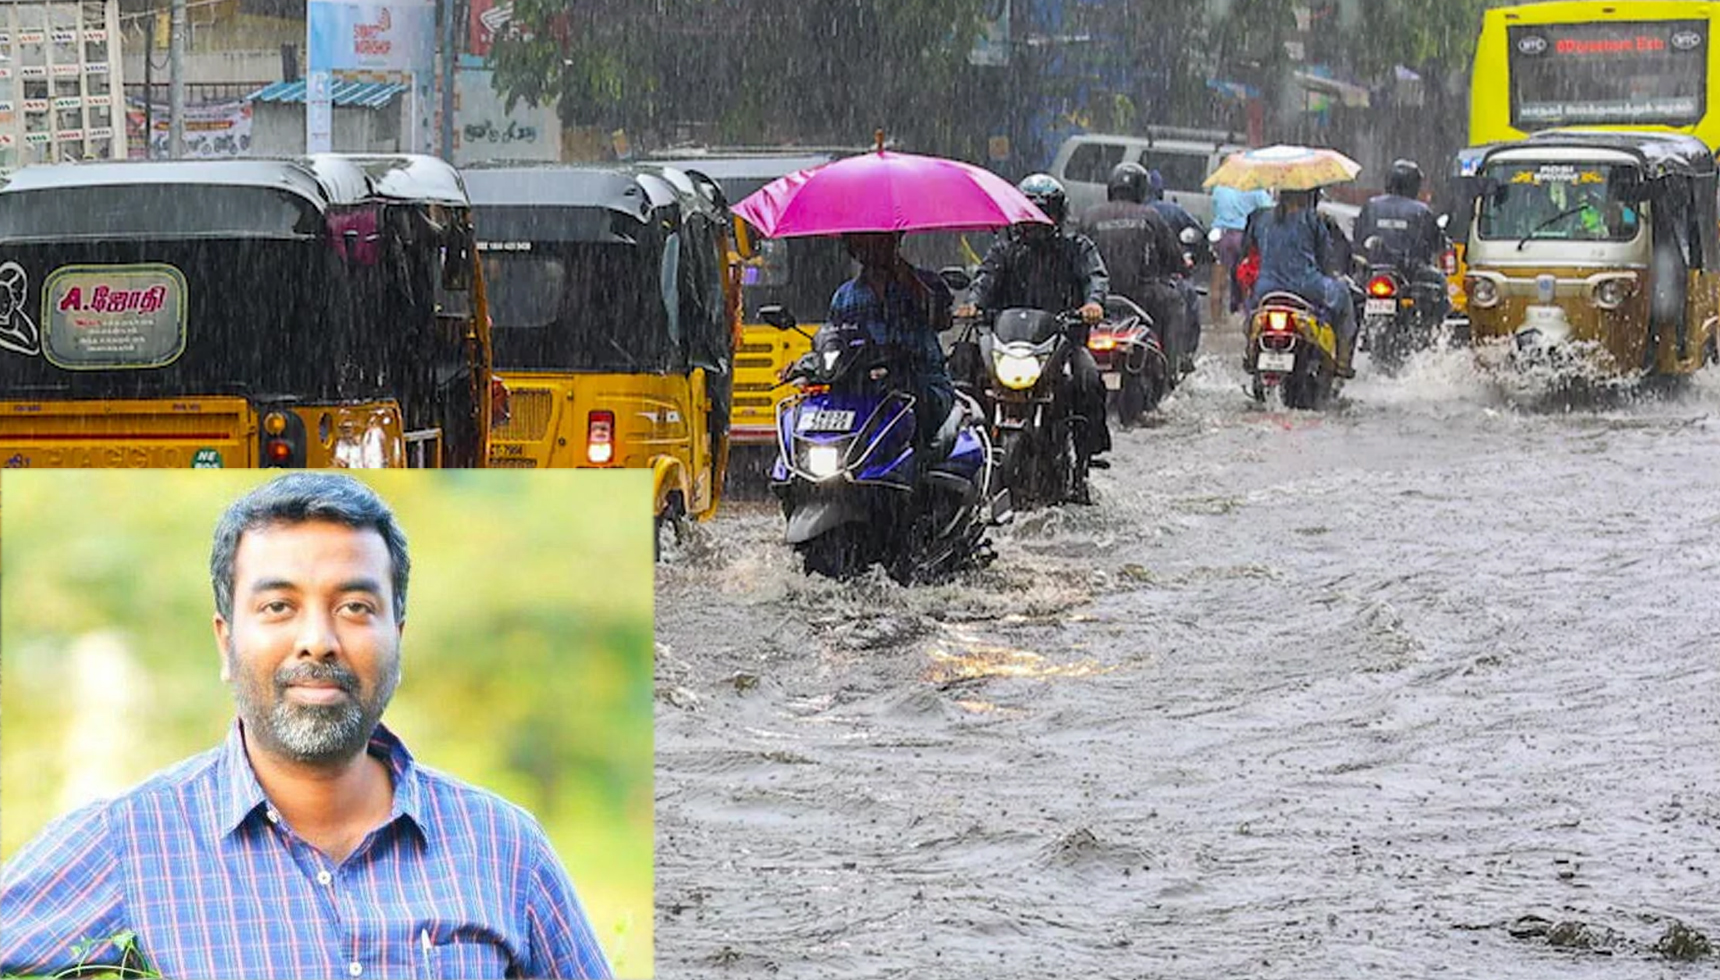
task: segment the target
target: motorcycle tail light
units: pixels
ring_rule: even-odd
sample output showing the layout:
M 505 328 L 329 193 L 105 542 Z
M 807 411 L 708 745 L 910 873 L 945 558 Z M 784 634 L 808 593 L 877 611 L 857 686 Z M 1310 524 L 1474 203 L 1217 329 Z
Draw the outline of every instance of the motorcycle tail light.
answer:
M 605 410 L 591 411 L 588 416 L 587 458 L 590 463 L 601 465 L 610 463 L 614 457 L 614 412 Z
M 1395 295 L 1396 291 L 1395 284 L 1389 276 L 1374 276 L 1367 285 L 1367 295 L 1378 298 L 1389 298 Z
M 1276 332 L 1287 332 L 1291 330 L 1289 311 L 1279 310 L 1269 310 L 1267 316 L 1267 329 Z
M 1447 249 L 1442 255 L 1442 271 L 1448 277 L 1456 274 L 1457 270 L 1457 261 L 1455 249 Z
M 1109 351 L 1115 349 L 1116 345 L 1116 339 L 1109 335 L 1104 335 L 1097 334 L 1090 336 L 1088 342 L 1088 346 L 1091 351 Z

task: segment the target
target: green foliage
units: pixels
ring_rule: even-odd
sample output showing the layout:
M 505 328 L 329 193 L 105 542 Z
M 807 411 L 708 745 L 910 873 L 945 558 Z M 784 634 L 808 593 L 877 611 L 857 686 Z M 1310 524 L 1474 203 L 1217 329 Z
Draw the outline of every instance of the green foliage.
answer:
M 853 144 L 867 143 L 874 128 L 887 127 L 894 136 L 930 131 L 948 109 L 940 98 L 962 68 L 978 26 L 979 0 L 932 0 L 874 5 L 842 0 L 754 0 L 740 5 L 712 0 L 593 0 L 571 5 L 561 0 L 516 0 L 512 35 L 498 39 L 493 55 L 497 88 L 511 100 L 558 97 L 565 122 L 640 130 L 690 119 L 717 124 L 727 136 L 757 141 L 762 134 L 790 129 L 801 139 L 828 139 Z
M 649 474 L 641 471 L 447 472 L 364 474 L 393 508 L 409 539 L 412 557 L 401 685 L 385 718 L 421 762 L 499 793 L 538 815 L 566 865 L 619 972 L 636 975 L 652 971 L 652 566 Z M 53 818 L 91 797 L 124 790 L 151 772 L 219 743 L 232 717 L 232 696 L 219 679 L 208 568 L 211 532 L 224 506 L 270 473 L 98 471 L 6 471 L 0 562 L 0 714 L 6 726 L 0 753 L 0 856 L 9 856 Z

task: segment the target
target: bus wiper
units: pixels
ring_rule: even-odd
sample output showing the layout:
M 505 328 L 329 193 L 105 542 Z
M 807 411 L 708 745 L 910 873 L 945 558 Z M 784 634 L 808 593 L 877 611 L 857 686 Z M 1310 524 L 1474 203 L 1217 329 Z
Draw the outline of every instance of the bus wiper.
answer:
M 1571 207 L 1536 225 L 1517 245 L 1517 251 L 1523 250 L 1527 243 L 1532 240 L 1538 232 L 1559 221 L 1577 214 L 1589 207 L 1589 204 L 1585 203 Z

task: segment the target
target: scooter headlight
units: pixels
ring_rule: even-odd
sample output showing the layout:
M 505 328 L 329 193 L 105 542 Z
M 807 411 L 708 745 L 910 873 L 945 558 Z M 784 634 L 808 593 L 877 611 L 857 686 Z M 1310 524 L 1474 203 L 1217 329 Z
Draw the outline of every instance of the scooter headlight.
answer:
M 1037 356 L 1011 353 L 999 350 L 994 353 L 994 372 L 1000 384 L 1010 389 L 1019 390 L 1031 388 L 1038 380 L 1042 371 L 1042 364 Z
M 837 476 L 842 470 L 842 453 L 840 447 L 833 445 L 815 445 L 807 448 L 805 457 L 807 470 L 815 479 L 822 480 Z

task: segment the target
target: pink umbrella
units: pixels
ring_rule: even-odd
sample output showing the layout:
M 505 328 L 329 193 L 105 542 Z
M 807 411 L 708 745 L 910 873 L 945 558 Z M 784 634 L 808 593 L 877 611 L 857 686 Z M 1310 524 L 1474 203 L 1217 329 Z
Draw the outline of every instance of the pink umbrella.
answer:
M 842 159 L 780 177 L 742 200 L 732 209 L 767 237 L 835 235 L 852 232 L 971 230 L 995 228 L 1022 222 L 1050 223 L 1049 219 L 1010 183 L 985 169 L 954 160 L 880 150 Z

